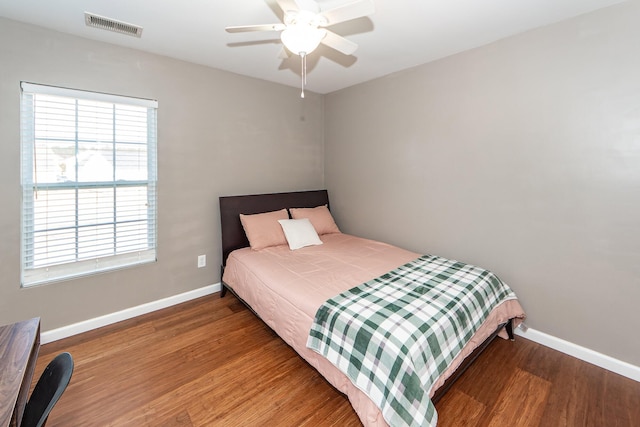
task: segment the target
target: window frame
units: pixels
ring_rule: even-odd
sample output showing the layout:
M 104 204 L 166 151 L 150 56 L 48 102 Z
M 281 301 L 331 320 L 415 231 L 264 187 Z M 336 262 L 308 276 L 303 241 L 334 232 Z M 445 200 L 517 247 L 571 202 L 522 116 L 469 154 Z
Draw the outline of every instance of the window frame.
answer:
M 22 196 L 21 219 L 21 286 L 26 287 L 108 271 L 157 261 L 157 101 L 110 94 L 21 82 L 21 176 Z M 111 180 L 91 181 L 82 181 L 74 171 L 74 179 L 70 181 L 39 183 L 35 173 L 36 163 L 36 120 L 35 101 L 39 95 L 52 95 L 75 100 L 76 116 L 79 102 L 94 101 L 111 104 L 113 108 L 112 124 L 114 129 L 112 136 L 113 154 L 111 158 L 113 174 Z M 38 192 L 54 192 L 67 189 L 75 191 L 75 200 L 65 206 L 75 208 L 75 225 L 63 227 L 67 230 L 75 230 L 75 260 L 35 266 L 35 230 L 36 198 Z M 117 179 L 116 149 L 130 142 L 119 141 L 115 131 L 117 124 L 117 106 L 128 108 L 146 108 L 146 143 L 136 143 L 146 150 L 146 179 Z M 82 229 L 79 192 L 93 191 L 97 193 L 101 188 L 114 191 L 110 207 L 113 211 L 113 222 L 107 222 L 106 226 L 113 225 L 113 243 L 102 245 L 94 242 L 89 245 L 97 251 L 104 250 L 111 244 L 112 255 L 99 255 L 78 259 L 79 249 L 83 242 L 79 236 Z M 146 247 L 123 251 L 118 248 L 118 238 L 126 234 L 124 230 L 118 231 L 118 227 L 127 221 L 118 220 L 118 190 L 125 189 L 145 188 L 146 216 L 137 221 L 145 231 L 136 231 L 135 235 L 140 237 Z M 75 142 L 74 161 L 77 169 L 79 150 L 79 121 L 75 119 L 75 139 L 62 139 L 69 143 Z M 88 226 L 99 227 L 101 222 L 96 219 L 99 215 L 97 207 L 96 212 Z M 45 228 L 49 234 L 53 229 Z M 97 124 L 95 131 L 99 131 Z

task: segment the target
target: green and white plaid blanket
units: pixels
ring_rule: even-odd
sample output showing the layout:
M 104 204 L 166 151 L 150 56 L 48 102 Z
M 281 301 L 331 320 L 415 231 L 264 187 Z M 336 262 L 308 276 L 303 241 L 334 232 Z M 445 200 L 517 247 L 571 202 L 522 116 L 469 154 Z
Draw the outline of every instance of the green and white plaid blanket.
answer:
M 477 267 L 435 256 L 425 255 L 390 272 L 341 294 L 325 302 L 318 310 L 306 346 L 325 357 L 339 369 L 378 406 L 389 426 L 436 426 L 437 413 L 429 397 L 430 390 L 435 380 L 442 374 L 494 308 L 502 302 L 516 297 L 512 290 L 491 272 Z

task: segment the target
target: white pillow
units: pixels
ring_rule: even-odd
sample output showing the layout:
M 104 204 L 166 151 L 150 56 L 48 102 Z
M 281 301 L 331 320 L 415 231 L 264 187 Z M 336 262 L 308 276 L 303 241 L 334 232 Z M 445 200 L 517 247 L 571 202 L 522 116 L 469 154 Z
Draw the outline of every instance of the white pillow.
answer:
M 319 238 L 315 229 L 307 217 L 303 219 L 296 219 L 278 220 L 283 230 L 288 243 L 291 250 L 294 250 L 313 245 L 320 245 L 323 243 Z

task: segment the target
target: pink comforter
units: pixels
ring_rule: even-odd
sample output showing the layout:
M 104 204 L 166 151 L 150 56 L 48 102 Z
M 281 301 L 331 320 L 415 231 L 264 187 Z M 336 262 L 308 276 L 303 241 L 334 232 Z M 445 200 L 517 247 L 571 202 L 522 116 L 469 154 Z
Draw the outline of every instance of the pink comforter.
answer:
M 267 248 L 257 251 L 245 248 L 232 252 L 227 260 L 223 281 L 254 309 L 267 324 L 298 353 L 315 368 L 337 389 L 347 395 L 353 407 L 365 426 L 387 426 L 380 411 L 366 395 L 352 384 L 350 380 L 322 356 L 306 347 L 307 338 L 317 309 L 327 300 L 342 292 L 381 275 L 422 255 L 390 245 L 339 233 L 320 236 L 324 245 L 306 247 L 292 252 L 287 245 Z M 445 373 L 432 388 L 432 393 L 437 390 L 466 357 L 496 329 L 498 325 L 514 317 L 524 318 L 524 313 L 517 300 L 510 300 L 497 307 Z

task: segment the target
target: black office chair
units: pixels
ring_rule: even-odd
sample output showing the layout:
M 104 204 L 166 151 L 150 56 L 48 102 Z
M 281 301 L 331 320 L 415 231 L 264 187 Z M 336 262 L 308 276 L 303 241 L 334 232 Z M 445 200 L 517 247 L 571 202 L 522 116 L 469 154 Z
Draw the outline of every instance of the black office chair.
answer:
M 21 427 L 42 427 L 45 425 L 50 412 L 61 396 L 69 383 L 74 369 L 74 363 L 71 354 L 65 352 L 58 355 L 49 363 L 40 377 L 25 407 Z

